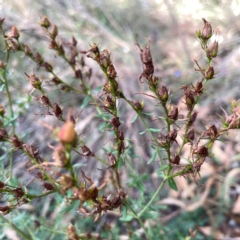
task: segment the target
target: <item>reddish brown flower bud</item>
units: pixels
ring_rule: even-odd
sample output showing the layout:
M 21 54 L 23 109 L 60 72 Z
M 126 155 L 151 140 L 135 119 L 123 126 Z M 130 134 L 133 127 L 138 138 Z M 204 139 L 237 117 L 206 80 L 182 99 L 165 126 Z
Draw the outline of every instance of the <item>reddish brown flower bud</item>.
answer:
M 33 73 L 30 74 L 30 77 L 29 75 L 25 73 L 25 74 L 29 79 L 32 86 L 36 89 L 41 90 L 41 85 L 42 83 L 38 77 L 35 77 L 37 76 Z
M 202 157 L 207 157 L 209 155 L 208 152 L 208 148 L 207 148 L 204 146 L 200 146 L 197 150 L 197 154 Z
M 8 137 L 7 131 L 3 128 L 0 128 L 0 141 L 1 141 Z
M 47 182 L 45 182 L 44 181 L 43 186 L 46 190 L 50 191 L 54 189 L 54 187 L 51 183 Z
M 56 103 L 54 103 L 53 110 L 54 115 L 58 118 L 62 117 L 63 112 L 59 105 Z
M 188 131 L 186 136 L 188 141 L 193 141 L 195 136 L 195 130 L 193 125 L 191 128 L 190 126 L 190 129 Z
M 0 116 L 3 117 L 5 113 L 5 109 L 1 103 L 0 105 Z
M 205 72 L 205 78 L 208 80 L 212 79 L 214 76 L 214 68 L 211 66 L 209 66 L 207 70 Z
M 118 128 L 121 124 L 119 120 L 119 117 L 116 116 L 112 118 L 110 122 L 112 124 L 114 128 Z
M 180 156 L 178 155 L 176 155 L 172 157 L 171 162 L 172 164 L 179 165 L 180 161 Z
M 23 145 L 23 144 L 15 134 L 11 139 L 12 141 L 13 146 L 17 149 L 20 149 L 18 148 L 22 149 Z
M 83 155 L 86 156 L 94 156 L 94 153 L 85 145 L 83 146 L 81 146 L 82 152 Z
M 193 111 L 193 112 L 190 119 L 189 124 L 190 125 L 192 125 L 195 121 L 197 116 L 197 112 L 195 111 Z
M 168 115 L 168 116 L 171 120 L 176 121 L 178 118 L 178 108 L 174 106 Z
M 194 96 L 192 92 L 193 91 L 185 91 L 185 97 L 184 95 L 185 99 L 185 104 L 187 105 L 188 109 L 192 109 L 193 106 L 195 102 Z
M 39 52 L 36 52 L 34 58 L 36 62 L 40 65 L 41 65 L 44 60 L 42 56 Z
M 0 181 L 0 189 L 4 188 L 5 187 L 5 183 Z
M 13 38 L 18 39 L 20 35 L 18 29 L 17 30 L 16 26 L 13 26 L 11 29 L 10 37 L 11 36 Z
M 112 153 L 109 153 L 108 156 L 108 161 L 109 167 L 115 167 L 116 163 L 117 163 L 116 158 Z
M 51 26 L 51 24 L 49 20 L 45 15 L 40 21 L 39 23 L 41 27 L 43 27 L 47 29 Z
M 206 130 L 206 135 L 210 137 L 211 139 L 215 139 L 218 135 L 218 131 L 215 125 L 211 125 L 211 127 L 210 125 L 207 131 Z
M 32 49 L 26 44 L 24 44 L 24 52 L 27 56 L 31 56 L 32 54 Z
M 168 99 L 168 90 L 166 86 L 164 85 L 163 85 L 159 88 L 158 89 L 158 94 L 160 98 L 160 100 L 164 103 L 166 103 Z
M 73 178 L 65 174 L 62 174 L 60 178 L 58 180 L 59 183 L 63 188 L 64 193 L 66 191 L 74 186 L 74 180 L 72 179 Z
M 196 84 L 195 88 L 194 89 L 194 93 L 197 95 L 201 95 L 203 92 L 203 84 L 202 83 L 203 79 L 201 80 L 199 80 Z
M 64 144 L 69 144 L 74 146 L 76 143 L 77 139 L 77 135 L 74 129 L 75 126 L 74 125 L 72 121 L 67 121 L 61 128 L 59 133 L 58 135 L 59 141 L 63 143 Z
M 215 41 L 208 47 L 207 47 L 206 51 L 207 57 L 211 59 L 216 57 L 218 52 L 218 43 L 219 42 Z
M 45 70 L 49 72 L 52 72 L 53 68 L 48 62 L 44 62 L 43 67 L 44 65 Z
M 139 101 L 132 101 L 132 104 L 134 108 L 138 111 L 142 112 L 144 108 L 144 104 L 143 100 L 141 104 Z
M 75 78 L 82 79 L 83 78 L 81 69 L 77 69 L 76 71 L 75 69 Z
M 208 40 L 212 35 L 212 27 L 210 23 L 208 22 L 203 18 L 204 26 L 202 30 L 201 37 L 203 40 Z
M 58 34 L 58 27 L 55 25 L 54 24 L 50 32 L 50 37 L 53 39 L 55 39 Z
M 0 206 L 0 213 L 1 211 L 3 215 L 4 215 L 8 214 L 11 210 L 12 209 L 8 206 Z

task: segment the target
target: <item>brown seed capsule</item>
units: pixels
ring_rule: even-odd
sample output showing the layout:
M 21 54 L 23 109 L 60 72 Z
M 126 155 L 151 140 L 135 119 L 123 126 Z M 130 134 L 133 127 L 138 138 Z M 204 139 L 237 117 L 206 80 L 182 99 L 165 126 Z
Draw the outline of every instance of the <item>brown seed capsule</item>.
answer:
M 195 111 L 193 111 L 193 112 L 190 119 L 189 124 L 190 125 L 192 125 L 195 121 L 197 116 L 197 112 Z
M 118 128 L 121 124 L 119 120 L 119 117 L 116 116 L 112 118 L 110 122 L 112 124 L 114 128 Z
M 17 188 L 13 190 L 13 193 L 16 198 L 21 198 L 24 194 L 24 192 L 22 188 Z
M 100 58 L 100 52 L 97 44 L 94 43 L 88 51 L 81 51 L 81 53 L 85 53 L 87 57 L 91 58 L 98 62 L 99 62 Z
M 174 155 L 171 160 L 171 163 L 177 165 L 179 165 L 180 161 L 180 156 L 178 155 Z
M 25 74 L 29 79 L 32 86 L 36 89 L 41 90 L 41 85 L 42 83 L 38 77 L 35 77 L 37 76 L 33 73 L 30 74 L 30 77 L 29 75 L 25 73 Z
M 115 167 L 117 160 L 116 162 L 116 157 L 111 153 L 109 153 L 108 156 L 108 161 L 109 167 Z
M 207 55 L 207 57 L 211 59 L 216 57 L 218 52 L 218 43 L 219 42 L 215 41 L 208 47 L 207 47 L 206 51 Z
M 58 118 L 62 117 L 63 112 L 59 105 L 56 103 L 54 103 L 53 110 L 54 115 Z
M 80 237 L 77 235 L 75 227 L 71 224 L 72 225 L 69 225 L 67 230 L 68 234 L 67 232 L 68 238 L 70 240 L 80 240 Z
M 53 190 L 54 188 L 52 184 L 48 182 L 44 182 L 43 185 L 44 188 L 49 191 Z
M 75 69 L 75 78 L 82 79 L 83 78 L 81 69 L 77 69 L 76 71 Z
M 52 25 L 51 24 L 49 20 L 45 15 L 40 21 L 39 23 L 41 27 L 43 27 L 47 29 L 48 28 Z
M 208 152 L 208 148 L 207 148 L 204 146 L 200 146 L 197 150 L 197 154 L 202 157 L 207 157 L 209 155 Z
M 206 71 L 205 70 L 205 74 L 204 74 L 206 79 L 208 80 L 213 79 L 214 75 L 214 68 L 211 66 L 210 65 Z
M 0 128 L 0 141 L 5 140 L 3 139 L 8 137 L 7 131 L 3 128 Z
M 58 165 L 63 167 L 66 166 L 67 162 L 68 164 L 68 160 L 66 156 L 66 151 L 65 147 L 61 144 L 59 145 L 58 146 L 54 148 L 54 151 L 52 157 L 57 164 Z
M 36 62 L 40 65 L 42 64 L 44 60 L 42 56 L 39 52 L 36 52 L 34 58 Z
M 189 141 L 193 141 L 195 136 L 195 131 L 194 126 L 191 126 L 187 133 L 187 140 Z
M 163 103 L 166 103 L 168 99 L 168 90 L 166 86 L 164 85 L 163 85 L 159 88 L 158 89 L 158 94 L 160 98 Z
M 92 151 L 85 145 L 83 146 L 81 146 L 82 152 L 83 155 L 86 156 L 93 156 L 94 155 Z
M 54 24 L 50 32 L 50 37 L 53 39 L 55 39 L 58 34 L 58 27 Z
M 208 130 L 206 131 L 207 137 L 208 135 L 211 139 L 215 139 L 218 135 L 218 131 L 215 125 L 210 125 L 212 126 L 209 126 Z
M 52 72 L 53 68 L 52 65 L 47 62 L 44 62 L 43 65 L 46 71 L 48 72 Z
M 32 54 L 32 49 L 26 44 L 24 44 L 24 52 L 27 56 L 31 56 Z
M 74 123 L 71 121 L 67 121 L 61 128 L 59 132 L 58 137 L 59 141 L 63 143 L 64 144 L 66 144 L 75 145 L 77 140 L 77 135 L 74 129 L 75 127 Z
M 62 174 L 60 178 L 58 180 L 59 184 L 63 187 L 63 191 L 66 191 L 74 186 L 74 182 L 72 178 L 72 177 L 69 176 L 65 174 Z
M 107 69 L 107 73 L 109 76 L 109 77 L 114 79 L 115 77 L 116 79 L 117 74 L 115 69 L 113 65 L 112 64 L 108 66 Z
M 13 146 L 17 149 L 20 149 L 18 148 L 22 149 L 23 145 L 22 147 L 23 143 L 23 141 L 22 143 L 16 135 L 14 135 L 11 140 L 12 140 L 12 142 Z
M 192 91 L 187 90 L 186 92 L 185 90 L 185 97 L 184 95 L 185 99 L 185 104 L 187 105 L 188 109 L 192 109 L 193 106 L 195 102 L 194 96 Z
M 109 50 L 104 49 L 106 50 L 104 50 L 101 52 L 99 62 L 100 66 L 101 66 L 106 69 L 110 66 L 111 63 L 110 54 L 108 51 Z
M 17 30 L 16 26 L 13 26 L 11 29 L 10 37 L 11 36 L 13 38 L 18 39 L 20 35 L 18 29 Z
M 204 26 L 202 30 L 201 37 L 203 40 L 208 40 L 212 35 L 212 27 L 210 23 L 208 22 L 203 18 Z
M 171 120 L 176 121 L 178 118 L 178 108 L 174 106 L 168 115 L 168 116 Z

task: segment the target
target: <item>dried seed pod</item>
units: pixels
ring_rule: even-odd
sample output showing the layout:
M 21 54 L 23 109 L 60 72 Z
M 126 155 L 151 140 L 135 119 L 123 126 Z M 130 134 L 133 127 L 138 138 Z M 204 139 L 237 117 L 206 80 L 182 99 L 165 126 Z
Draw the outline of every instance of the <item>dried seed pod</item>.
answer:
M 204 26 L 202 30 L 201 37 L 203 40 L 208 40 L 212 35 L 212 27 L 210 23 L 208 22 L 203 18 L 202 19 L 204 23 Z
M 107 73 L 109 76 L 109 77 L 113 79 L 116 78 L 117 74 L 115 69 L 113 65 L 111 63 L 107 68 Z
M 168 100 L 168 90 L 166 86 L 164 85 L 163 85 L 159 88 L 158 89 L 158 94 L 160 98 L 160 100 L 164 103 L 166 103 Z
M 49 20 L 45 15 L 42 19 L 41 17 L 40 23 L 39 21 L 40 26 L 45 28 L 48 29 L 51 25 L 50 21 Z
M 24 194 L 24 192 L 22 188 L 17 188 L 13 190 L 13 193 L 16 198 L 21 198 Z
M 80 239 L 76 232 L 76 229 L 75 228 L 71 223 L 68 227 L 67 231 L 68 239 L 71 240 L 79 240 Z
M 171 163 L 177 165 L 179 165 L 180 161 L 180 156 L 178 155 L 174 155 L 171 160 Z
M 52 65 L 47 62 L 44 62 L 43 65 L 46 71 L 48 72 L 52 72 L 53 68 Z
M 192 125 L 195 121 L 197 116 L 197 112 L 195 111 L 193 111 L 193 112 L 190 119 L 189 124 L 190 125 Z
M 200 146 L 197 150 L 197 152 L 196 153 L 200 156 L 205 158 L 206 157 L 209 155 L 208 152 L 208 148 L 204 146 Z
M 81 51 L 81 53 L 85 53 L 87 57 L 91 58 L 98 62 L 100 61 L 100 52 L 97 44 L 94 43 L 89 50 L 85 51 Z
M 48 182 L 44 182 L 43 185 L 44 188 L 49 191 L 53 190 L 54 188 L 52 184 Z
M 171 120 L 176 121 L 178 118 L 178 108 L 174 106 L 168 115 L 168 116 Z
M 6 138 L 8 137 L 7 131 L 3 128 L 0 128 L 0 141 L 2 141 Z
M 176 130 L 178 129 L 174 129 L 168 133 L 168 137 L 170 141 L 175 141 L 177 136 L 178 131 Z
M 25 74 L 29 79 L 32 86 L 36 89 L 41 90 L 41 85 L 42 83 L 38 77 L 35 77 L 37 76 L 33 73 L 30 74 L 30 77 L 29 75 L 25 73 Z
M 50 32 L 48 33 L 50 33 L 50 37 L 53 39 L 55 39 L 58 34 L 58 27 L 54 24 Z
M 101 66 L 106 69 L 112 64 L 111 61 L 110 56 L 110 52 L 109 54 L 108 50 L 104 49 L 106 50 L 104 50 L 101 52 L 99 62 L 100 66 Z
M 111 153 L 109 153 L 108 156 L 108 163 L 110 168 L 113 167 L 115 167 L 117 162 L 116 159 L 116 157 Z
M 195 94 L 197 95 L 201 95 L 203 92 L 203 84 L 202 83 L 203 79 L 201 80 L 199 80 L 196 84 L 194 91 Z
M 39 102 L 45 106 L 50 106 L 51 104 L 49 98 L 45 95 L 43 95 L 39 97 Z
M 57 164 L 58 165 L 63 167 L 66 166 L 67 162 L 68 164 L 68 160 L 66 156 L 66 151 L 65 147 L 62 144 L 58 145 L 58 146 L 54 148 L 54 151 L 52 157 L 55 161 Z
M 189 130 L 188 131 L 186 136 L 188 141 L 193 141 L 195 137 L 195 130 L 194 126 L 191 126 Z
M 18 29 L 17 30 L 16 26 L 12 26 L 11 30 L 10 37 L 17 39 L 18 39 L 20 35 Z
M 38 52 L 36 52 L 34 58 L 36 62 L 40 65 L 43 63 L 44 59 L 40 53 Z
M 58 137 L 59 141 L 64 144 L 69 144 L 74 146 L 76 143 L 77 139 L 77 135 L 74 129 L 75 126 L 73 122 L 71 121 L 67 121 L 61 128 L 59 132 Z
M 218 52 L 218 43 L 219 42 L 215 41 L 208 47 L 207 47 L 206 51 L 207 57 L 211 59 L 216 57 Z
M 187 106 L 190 111 L 192 109 L 195 102 L 194 95 L 192 91 L 188 90 L 186 90 L 185 93 L 184 97 L 185 99 L 185 103 Z
M 83 146 L 81 146 L 82 152 L 83 155 L 86 156 L 94 156 L 94 153 L 85 145 Z
M 214 68 L 211 66 L 209 66 L 207 70 L 206 70 L 204 74 L 206 79 L 208 80 L 213 79 L 214 75 Z
M 66 191 L 74 186 L 74 181 L 71 176 L 65 175 L 67 174 L 62 174 L 60 178 L 58 179 L 58 183 L 63 187 L 63 191 Z
M 57 103 L 54 103 L 53 110 L 54 115 L 58 118 L 61 118 L 63 113 L 63 111 Z
M 113 126 L 114 128 L 118 128 L 121 124 L 119 120 L 119 118 L 120 117 L 116 116 L 112 118 L 110 122 Z
M 23 141 L 22 143 L 16 135 L 15 135 L 11 138 L 13 146 L 17 149 L 22 149 L 23 145 Z
M 75 78 L 82 79 L 83 77 L 81 69 L 77 69 L 76 71 L 75 69 Z
M 28 56 L 32 56 L 32 49 L 26 44 L 24 44 L 24 53 Z

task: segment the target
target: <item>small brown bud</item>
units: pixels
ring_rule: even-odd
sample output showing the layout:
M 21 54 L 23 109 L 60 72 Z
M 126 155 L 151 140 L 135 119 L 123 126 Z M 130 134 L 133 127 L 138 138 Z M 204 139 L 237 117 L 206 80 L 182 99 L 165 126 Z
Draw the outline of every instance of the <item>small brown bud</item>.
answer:
M 94 43 L 91 47 L 86 53 L 85 51 L 86 56 L 93 59 L 98 62 L 99 62 L 100 58 L 100 52 L 97 44 Z M 84 52 L 82 51 L 81 51 L 82 53 Z
M 102 51 L 100 55 L 99 63 L 100 65 L 101 66 L 106 69 L 107 69 L 110 64 L 111 64 L 110 53 L 109 54 L 108 49 L 107 51 L 106 49 Z
M 193 111 L 193 112 L 190 119 L 189 124 L 190 125 L 192 125 L 195 121 L 197 116 L 197 112 L 195 111 Z
M 50 37 L 53 39 L 55 39 L 58 34 L 58 27 L 54 24 L 50 32 Z
M 171 120 L 176 121 L 178 118 L 178 108 L 174 106 L 168 115 L 168 116 Z
M 62 117 L 63 112 L 59 105 L 56 103 L 54 103 L 53 110 L 54 115 L 58 118 Z
M 72 177 L 69 176 L 65 174 L 62 174 L 60 178 L 58 180 L 59 184 L 63 187 L 63 191 L 66 191 L 74 186 L 74 182 L 72 178 Z
M 49 45 L 50 50 L 51 49 L 58 50 L 58 46 L 57 42 L 53 39 L 52 39 Z
M 1 181 L 0 182 L 0 189 L 4 188 L 5 187 L 5 183 Z
M 196 88 L 195 86 L 194 93 L 197 95 L 201 95 L 203 92 L 203 84 L 202 83 L 203 79 L 201 80 L 199 80 L 196 84 Z
M 76 143 L 77 139 L 77 135 L 74 129 L 75 126 L 72 121 L 67 121 L 61 128 L 59 132 L 58 137 L 59 141 L 63 143 L 64 144 L 69 144 L 74 146 Z
M 34 57 L 36 62 L 40 65 L 42 64 L 44 60 L 42 56 L 39 52 L 36 52 Z
M 210 125 L 212 126 L 209 126 L 208 130 L 206 131 L 207 137 L 208 135 L 211 139 L 215 139 L 218 135 L 218 131 L 215 125 Z
M 39 102 L 45 106 L 50 106 L 51 104 L 49 98 L 45 95 L 43 95 L 39 97 Z
M 58 50 L 59 55 L 64 55 L 65 51 L 63 45 L 61 43 Z
M 9 50 L 16 51 L 18 51 L 20 48 L 19 43 L 17 41 L 13 39 L 9 39 L 7 42 Z
M 23 145 L 22 147 L 23 144 L 16 135 L 14 135 L 11 140 L 12 140 L 12 142 L 13 146 L 17 149 L 20 149 L 18 148 L 22 149 Z
M 176 130 L 178 129 L 174 129 L 168 133 L 168 137 L 170 141 L 175 141 L 177 136 L 178 131 Z
M 32 49 L 26 44 L 24 44 L 24 52 L 27 56 L 31 56 L 32 54 Z
M 76 71 L 75 69 L 75 78 L 82 79 L 83 78 L 81 69 L 77 69 Z
M 114 128 L 118 128 L 121 124 L 119 120 L 119 117 L 115 116 L 117 117 L 113 117 L 110 122 L 113 126 Z
M 203 40 L 208 40 L 212 35 L 212 27 L 210 23 L 208 22 L 203 18 L 204 26 L 202 30 L 201 37 Z
M 86 156 L 94 156 L 94 153 L 85 145 L 83 146 L 81 146 L 82 152 L 83 155 Z
M 218 52 L 218 43 L 219 42 L 215 41 L 208 47 L 207 47 L 206 51 L 207 57 L 211 59 L 216 57 Z
M 168 141 L 169 143 L 168 138 L 168 137 L 164 135 L 161 133 L 160 133 L 156 139 L 156 141 L 162 148 L 166 148 L 168 145 Z
M 194 96 L 192 92 L 193 91 L 187 91 L 189 90 L 185 91 L 185 97 L 184 95 L 185 99 L 185 104 L 187 105 L 188 109 L 192 109 L 193 106 L 195 102 Z
M 74 36 L 73 38 L 72 36 L 72 46 L 76 47 L 77 45 L 77 41 Z
M 105 106 L 110 109 L 113 109 L 115 105 L 114 104 L 113 100 L 108 94 L 105 100 Z
M 21 198 L 24 194 L 24 192 L 22 188 L 17 188 L 13 190 L 13 193 L 16 198 Z
M 178 155 L 177 155 L 173 156 L 173 158 L 171 159 L 171 163 L 177 165 L 179 165 L 180 161 L 180 156 Z
M 43 27 L 47 29 L 51 26 L 51 24 L 49 20 L 45 15 L 40 21 L 39 23 L 41 27 Z
M 160 100 L 164 103 L 166 103 L 168 99 L 168 90 L 166 86 L 164 85 L 163 85 L 159 88 L 158 89 L 158 94 L 160 98 Z
M 197 154 L 202 157 L 207 157 L 208 155 L 208 148 L 207 148 L 204 146 L 200 146 L 197 150 Z
M 44 188 L 49 191 L 53 190 L 54 188 L 52 184 L 48 182 L 44 182 L 43 185 Z
M 4 215 L 8 214 L 11 210 L 12 209 L 8 206 L 0 206 L 0 213 L 1 211 L 3 215 Z
M 54 67 L 50 66 L 52 65 L 47 62 L 44 62 L 43 67 L 44 65 L 45 70 L 49 72 L 52 72 L 53 68 Z
M 85 201 L 92 200 L 96 200 L 96 199 L 98 196 L 98 191 L 97 187 L 93 185 L 94 186 L 92 186 L 89 188 L 88 189 L 84 188 L 80 188 L 78 192 L 78 196 L 80 200 L 80 201 L 84 202 Z
M 10 37 L 11 36 L 13 38 L 18 39 L 20 35 L 18 29 L 17 30 L 16 26 L 13 26 L 11 29 Z
M 212 79 L 214 76 L 214 68 L 211 66 L 209 66 L 207 70 L 205 72 L 205 78 L 208 80 Z
M 138 111 L 142 112 L 144 107 L 144 102 L 140 103 L 139 101 L 132 101 L 132 104 L 134 108 Z
M 193 125 L 192 128 L 191 126 L 187 133 L 187 137 L 186 135 L 188 141 L 193 141 L 195 137 L 195 130 Z
M 29 75 L 25 73 L 25 74 L 29 79 L 32 86 L 33 87 L 36 89 L 41 90 L 41 85 L 42 83 L 38 77 L 35 77 L 37 76 L 33 73 L 30 74 L 30 77 Z
M 109 65 L 107 69 L 107 73 L 109 76 L 109 77 L 113 79 L 116 78 L 117 74 L 115 69 L 113 65 L 111 65 L 113 64 Z
M 111 153 L 109 153 L 108 156 L 108 161 L 109 167 L 115 167 L 117 162 L 116 159 L 116 157 Z
M 1 141 L 8 137 L 7 131 L 3 128 L 0 128 L 0 141 Z
M 5 113 L 5 109 L 1 103 L 0 105 L 0 116 L 3 117 Z

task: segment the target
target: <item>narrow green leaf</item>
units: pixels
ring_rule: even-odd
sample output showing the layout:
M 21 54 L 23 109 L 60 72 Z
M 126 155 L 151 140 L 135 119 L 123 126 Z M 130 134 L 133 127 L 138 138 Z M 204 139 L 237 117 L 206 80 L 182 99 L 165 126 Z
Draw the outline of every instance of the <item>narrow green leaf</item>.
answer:
M 162 130 L 160 129 L 150 128 L 149 131 L 154 132 L 160 132 Z
M 138 133 L 141 135 L 142 135 L 147 131 L 149 130 L 147 128 L 145 131 Z
M 149 116 L 153 114 L 154 112 L 149 113 L 143 112 L 142 113 L 142 114 L 147 115 Z
M 157 150 L 156 152 L 155 150 L 151 157 L 147 163 L 148 164 L 149 164 L 155 160 L 157 154 Z
M 134 123 L 137 119 L 138 118 L 138 114 L 136 114 L 132 121 L 129 123 Z
M 177 185 L 176 184 L 173 178 L 170 178 L 168 181 L 169 187 L 174 190 L 177 191 L 178 191 Z
M 164 171 L 168 169 L 169 165 L 164 165 L 160 167 L 159 170 L 160 171 Z
M 132 220 L 133 218 L 133 216 L 129 215 L 128 214 L 125 218 L 121 217 L 120 220 L 123 221 L 128 222 Z
M 122 217 L 125 218 L 126 218 L 127 214 L 127 207 L 123 205 L 122 205 L 121 209 L 122 208 L 121 214 L 122 212 Z
M 88 104 L 90 100 L 90 97 L 88 96 L 86 96 L 83 101 L 83 102 L 81 106 L 81 108 L 85 108 Z

